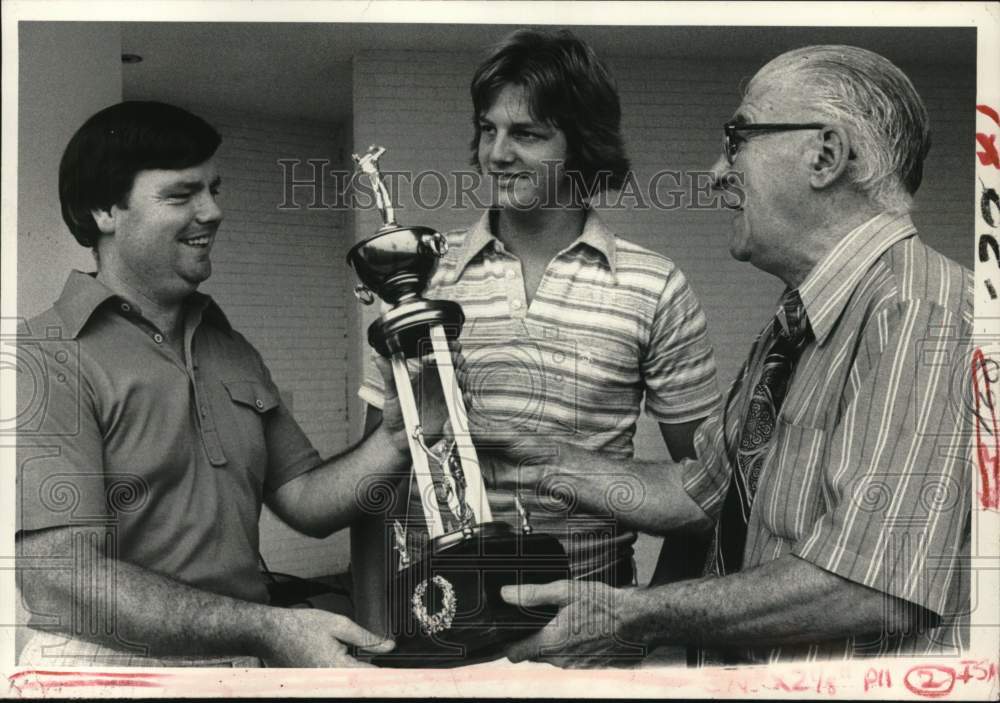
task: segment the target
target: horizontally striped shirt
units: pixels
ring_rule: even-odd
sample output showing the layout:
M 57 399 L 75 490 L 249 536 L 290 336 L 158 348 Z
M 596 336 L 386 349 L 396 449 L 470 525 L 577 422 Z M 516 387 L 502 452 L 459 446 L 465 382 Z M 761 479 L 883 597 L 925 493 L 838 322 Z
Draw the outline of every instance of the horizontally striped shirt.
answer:
M 835 657 L 954 651 L 967 636 L 969 577 L 967 562 L 970 536 L 972 433 L 970 383 L 973 294 L 972 273 L 921 243 L 908 215 L 881 214 L 847 234 L 798 287 L 814 336 L 801 356 L 780 413 L 749 518 L 744 570 L 791 553 L 841 577 L 918 605 L 942 617 L 941 625 L 921 635 L 860 633 L 846 640 L 749 653 L 755 659 Z M 709 515 L 718 515 L 728 486 L 737 433 L 774 329 L 770 324 L 753 345 L 747 362 L 725 406 L 724 424 L 716 417 L 703 424 L 696 436 L 699 462 L 687 462 L 685 487 Z
M 498 434 L 535 435 L 543 444 L 550 439 L 629 458 L 644 396 L 647 413 L 660 423 L 680 423 L 708 416 L 720 400 L 712 351 L 706 337 L 706 320 L 681 271 L 667 258 L 615 236 L 593 211 L 589 211 L 582 234 L 549 262 L 529 307 L 520 261 L 491 233 L 489 212 L 472 229 L 448 232 L 449 246 L 425 292 L 426 298 L 455 300 L 461 304 L 467 319 L 460 338 L 468 372 L 467 392 L 471 395 L 470 411 Z M 530 510 L 534 529 L 563 537 L 571 551 L 585 548 L 566 528 L 571 513 L 579 532 L 613 530 L 615 545 L 631 545 L 636 534 L 620 530 L 607 518 L 564 509 L 561 502 L 526 487 L 520 496 Z M 488 496 L 495 517 L 517 524 L 510 492 L 490 491 Z M 382 406 L 381 377 L 370 365 L 359 396 L 376 407 Z

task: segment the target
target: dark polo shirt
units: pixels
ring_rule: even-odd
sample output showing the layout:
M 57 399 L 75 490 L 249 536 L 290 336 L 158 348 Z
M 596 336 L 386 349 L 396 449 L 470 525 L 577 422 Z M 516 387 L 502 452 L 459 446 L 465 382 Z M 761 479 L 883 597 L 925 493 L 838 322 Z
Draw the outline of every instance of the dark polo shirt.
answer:
M 91 275 L 73 271 L 56 305 L 27 323 L 18 336 L 18 531 L 67 526 L 109 526 L 113 539 L 107 550 L 116 557 L 206 590 L 264 603 L 268 593 L 258 567 L 258 520 L 264 495 L 319 464 L 320 457 L 282 402 L 261 356 L 243 336 L 233 329 L 218 306 L 206 294 L 192 294 L 185 308 L 185 359 L 181 359 L 135 304 L 120 298 Z

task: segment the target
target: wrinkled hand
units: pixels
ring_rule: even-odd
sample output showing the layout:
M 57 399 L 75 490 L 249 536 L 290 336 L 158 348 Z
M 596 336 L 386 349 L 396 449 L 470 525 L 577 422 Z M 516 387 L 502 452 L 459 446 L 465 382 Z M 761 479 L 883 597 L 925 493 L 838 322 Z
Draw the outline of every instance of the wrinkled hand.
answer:
M 362 648 L 374 654 L 388 653 L 395 646 L 393 641 L 379 637 L 345 617 L 326 611 L 315 609 L 272 608 L 271 616 L 266 623 L 262 623 L 262 658 L 269 667 L 303 668 L 312 667 L 369 667 L 373 665 L 357 660 L 349 654 L 348 646 Z
M 408 368 L 419 420 L 422 428 L 425 443 L 430 447 L 443 436 L 445 424 L 449 416 L 441 380 L 434 357 L 428 355 L 421 358 L 419 371 L 414 371 Z M 375 355 L 375 363 L 383 378 L 385 399 L 382 412 L 382 423 L 394 446 L 402 453 L 409 453 L 408 438 L 397 388 L 395 383 L 391 362 L 380 355 Z M 460 344 L 455 340 L 450 346 L 458 391 L 462 394 L 466 375 L 466 367 Z M 463 402 L 467 402 L 463 392 Z
M 632 599 L 637 589 L 617 589 L 600 582 L 576 581 L 563 580 L 545 584 L 502 587 L 501 595 L 507 602 L 529 608 L 544 605 L 558 605 L 560 609 L 556 617 L 537 633 L 508 647 L 506 654 L 511 661 L 536 660 L 567 668 L 582 668 L 637 665 L 646 653 L 646 648 L 626 639 L 626 632 L 634 629 Z
M 515 466 L 530 466 L 543 464 L 559 452 L 559 443 L 550 437 L 536 435 L 529 431 L 512 431 L 511 427 L 485 415 L 477 408 L 470 406 L 468 429 L 474 444 L 483 452 L 490 455 L 500 462 Z
M 490 489 L 537 492 L 541 495 L 549 495 L 551 489 L 561 490 L 558 486 L 565 485 L 565 481 L 545 481 L 546 476 L 561 476 L 572 473 L 572 455 L 576 450 L 549 437 L 530 434 L 496 433 L 486 434 L 470 419 L 473 441 L 479 453 L 484 480 Z

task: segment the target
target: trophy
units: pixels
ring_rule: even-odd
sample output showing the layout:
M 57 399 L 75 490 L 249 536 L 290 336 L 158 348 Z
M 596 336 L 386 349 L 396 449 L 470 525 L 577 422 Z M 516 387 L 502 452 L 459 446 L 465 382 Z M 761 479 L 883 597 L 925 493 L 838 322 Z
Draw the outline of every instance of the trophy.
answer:
M 528 513 L 515 497 L 518 528 L 492 518 L 475 448 L 467 430 L 467 415 L 455 377 L 449 341 L 458 338 L 465 318 L 460 304 L 421 297 L 438 259 L 447 252 L 447 237 L 429 227 L 397 225 L 387 188 L 380 177 L 378 161 L 386 149 L 373 146 L 362 156 L 353 155 L 358 167 L 369 180 L 383 224 L 373 235 L 353 246 L 346 257 L 361 282 L 354 290 L 361 303 L 372 304 L 376 296 L 384 302 L 384 313 L 368 327 L 368 343 L 380 354 L 390 360 L 409 443 L 413 472 L 427 529 L 420 558 L 412 558 L 406 526 L 393 522 L 395 572 L 387 585 L 388 622 L 397 646 L 392 653 L 372 658 L 377 665 L 409 667 L 450 666 L 498 657 L 507 643 L 524 638 L 545 625 L 558 612 L 556 608 L 525 609 L 507 603 L 500 597 L 501 586 L 548 582 L 569 577 L 568 559 L 559 541 L 550 535 L 533 533 Z M 437 365 L 424 367 L 423 373 L 438 373 L 454 438 L 431 447 L 426 443 L 406 360 L 432 354 Z M 435 490 L 435 474 L 442 489 Z

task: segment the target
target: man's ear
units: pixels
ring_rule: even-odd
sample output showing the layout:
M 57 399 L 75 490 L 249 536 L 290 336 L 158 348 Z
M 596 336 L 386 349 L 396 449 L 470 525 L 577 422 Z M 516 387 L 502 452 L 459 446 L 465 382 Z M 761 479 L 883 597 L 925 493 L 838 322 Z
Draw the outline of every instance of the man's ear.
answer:
M 830 125 L 822 128 L 818 149 L 812 154 L 810 168 L 810 184 L 813 188 L 820 189 L 828 187 L 837 181 L 845 171 L 849 163 L 854 157 L 848 132 L 842 127 L 838 125 Z
M 114 206 L 107 209 L 95 208 L 91 210 L 91 214 L 94 219 L 95 223 L 102 234 L 114 234 L 116 227 L 116 219 L 113 211 Z

